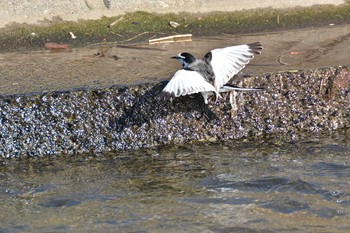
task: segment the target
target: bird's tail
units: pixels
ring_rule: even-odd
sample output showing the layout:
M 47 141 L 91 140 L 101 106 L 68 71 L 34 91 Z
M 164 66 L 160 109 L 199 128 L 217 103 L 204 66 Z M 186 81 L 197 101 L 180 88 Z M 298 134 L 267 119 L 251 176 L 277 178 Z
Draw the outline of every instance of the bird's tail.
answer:
M 225 84 L 224 86 L 220 88 L 219 92 L 223 92 L 236 91 L 261 91 L 264 89 L 262 88 L 249 88 L 239 87 L 229 84 Z

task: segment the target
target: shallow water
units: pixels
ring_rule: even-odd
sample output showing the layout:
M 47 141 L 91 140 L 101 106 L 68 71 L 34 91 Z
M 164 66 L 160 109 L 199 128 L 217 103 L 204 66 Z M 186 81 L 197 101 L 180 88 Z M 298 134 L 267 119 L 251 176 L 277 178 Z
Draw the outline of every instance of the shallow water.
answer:
M 349 65 L 350 39 L 350 25 L 334 26 L 325 25 L 325 27 L 247 35 L 223 35 L 207 38 L 193 36 L 193 40 L 189 42 L 154 44 L 149 45 L 147 41 L 143 44 L 127 45 L 120 47 L 116 43 L 93 45 L 83 48 L 75 48 L 58 52 L 54 50 L 45 50 L 21 52 L 0 53 L 0 95 L 21 94 L 32 92 L 62 91 L 86 88 L 105 88 L 114 85 L 128 85 L 136 83 L 153 82 L 170 79 L 175 72 L 181 67 L 179 63 L 171 57 L 181 52 L 187 51 L 198 57 L 202 57 L 211 49 L 259 41 L 263 43 L 264 49 L 261 55 L 255 57 L 241 73 L 249 76 L 282 71 L 292 71 L 298 69 L 313 69 L 317 68 L 344 65 Z M 97 52 L 106 56 L 96 56 Z
M 3 160 L 0 169 L 0 232 L 186 232 L 343 232 L 350 229 L 350 145 L 347 132 L 331 136 L 315 136 L 307 140 L 279 143 L 269 140 L 257 142 L 232 141 L 214 144 L 197 144 L 127 152 L 112 153 L 100 155 L 60 156 L 44 158 L 13 160 Z

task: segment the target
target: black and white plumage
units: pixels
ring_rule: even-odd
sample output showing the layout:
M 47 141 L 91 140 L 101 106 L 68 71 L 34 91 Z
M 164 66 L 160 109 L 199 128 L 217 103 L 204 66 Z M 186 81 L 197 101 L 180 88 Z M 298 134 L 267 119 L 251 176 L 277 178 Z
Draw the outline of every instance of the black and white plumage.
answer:
M 186 52 L 181 53 L 174 57 L 182 64 L 183 69 L 177 71 L 163 90 L 163 94 L 167 93 L 174 97 L 177 97 L 197 93 L 201 93 L 204 99 L 205 103 L 208 103 L 208 97 L 214 93 L 217 99 L 220 95 L 219 92 L 225 92 L 239 90 L 245 91 L 262 90 L 254 88 L 245 88 L 235 87 L 231 85 L 226 85 L 228 81 L 248 64 L 251 59 L 253 59 L 255 54 L 260 54 L 260 50 L 262 50 L 262 45 L 259 41 L 255 43 L 240 45 L 222 48 L 214 49 L 209 52 L 201 59 L 196 59 L 190 54 Z

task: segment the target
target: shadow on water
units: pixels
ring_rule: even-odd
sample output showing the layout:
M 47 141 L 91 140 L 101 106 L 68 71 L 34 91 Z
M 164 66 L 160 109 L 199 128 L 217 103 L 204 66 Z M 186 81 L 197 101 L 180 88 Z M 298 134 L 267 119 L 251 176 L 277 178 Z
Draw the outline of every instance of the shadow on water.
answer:
M 103 154 L 104 155 L 61 156 L 31 159 L 3 160 L 0 169 L 0 204 L 1 232 L 87 232 L 94 231 L 113 232 L 117 231 L 130 232 L 161 232 L 166 230 L 173 232 L 201 232 L 205 231 L 222 232 L 279 232 L 283 231 L 304 232 L 341 232 L 349 228 L 350 212 L 350 165 L 349 161 L 350 149 L 347 132 L 340 132 L 335 135 L 316 136 L 310 139 L 291 142 L 278 143 L 273 140 L 230 142 L 207 144 L 200 143 L 184 146 L 173 146 L 144 150 Z

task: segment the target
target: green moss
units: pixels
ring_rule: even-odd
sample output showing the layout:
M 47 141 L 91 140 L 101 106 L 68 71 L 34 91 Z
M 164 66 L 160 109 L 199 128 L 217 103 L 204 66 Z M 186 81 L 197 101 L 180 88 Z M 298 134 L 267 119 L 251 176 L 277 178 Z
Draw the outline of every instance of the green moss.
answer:
M 196 36 L 217 35 L 224 33 L 235 34 L 293 29 L 314 26 L 323 26 L 331 23 L 338 24 L 350 23 L 350 5 L 348 1 L 347 3 L 339 6 L 326 5 L 301 8 L 281 9 L 275 9 L 269 8 L 253 10 L 248 10 L 232 12 L 215 12 L 203 14 L 197 14 L 183 13 L 175 14 L 171 13 L 167 14 L 156 14 L 145 12 L 140 12 L 128 13 L 122 16 L 110 17 L 103 17 L 98 20 L 81 20 L 77 22 L 66 21 L 56 18 L 50 21 L 46 21 L 39 25 L 13 24 L 0 30 L 0 50 L 10 50 L 18 48 L 35 48 L 42 47 L 44 43 L 48 41 L 62 43 L 68 43 L 74 46 L 83 46 L 87 44 L 101 42 L 105 40 L 118 43 L 147 41 L 150 38 L 156 36 L 164 36 L 183 33 L 192 33 Z M 169 21 L 176 21 L 181 25 L 176 28 L 169 27 Z M 73 32 L 77 37 L 77 39 L 72 39 L 69 32 Z M 114 25 L 110 25 L 117 20 L 118 20 Z

